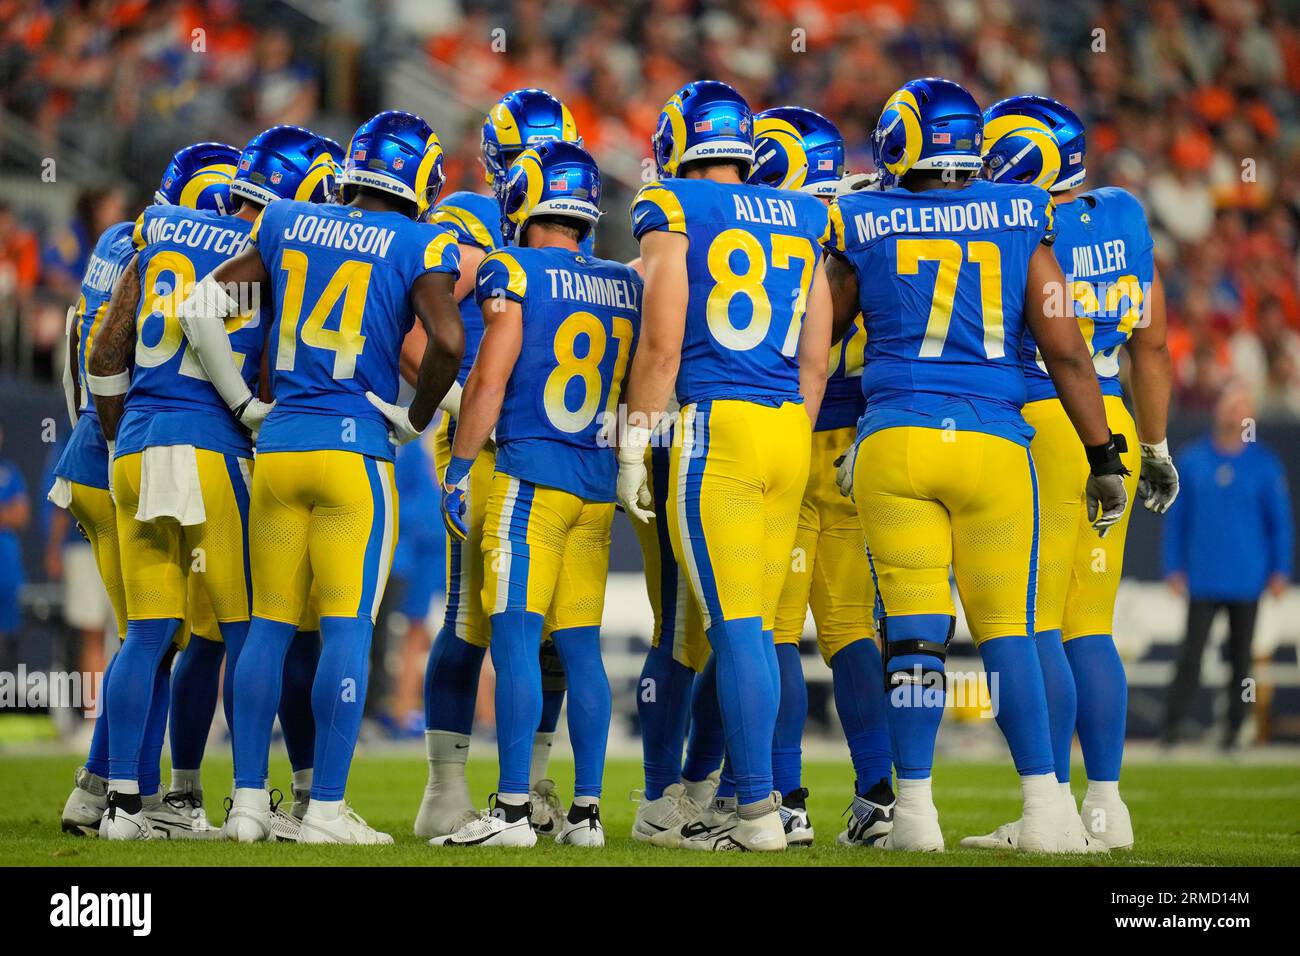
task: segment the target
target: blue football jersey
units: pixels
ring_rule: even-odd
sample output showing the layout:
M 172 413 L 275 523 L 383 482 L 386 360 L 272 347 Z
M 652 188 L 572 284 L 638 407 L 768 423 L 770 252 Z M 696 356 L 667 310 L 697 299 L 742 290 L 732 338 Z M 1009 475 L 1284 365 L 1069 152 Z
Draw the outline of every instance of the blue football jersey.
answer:
M 87 387 L 86 363 L 95 338 L 104 320 L 114 287 L 135 254 L 133 238 L 134 224 L 123 222 L 110 227 L 101 235 L 89 260 L 82 282 L 74 319 L 77 329 L 77 351 L 75 357 L 82 396 L 77 422 L 54 469 L 54 475 L 83 485 L 107 489 L 107 447 L 102 434 L 93 398 Z
M 1053 241 L 1053 205 L 1046 191 L 1031 185 L 1000 185 L 977 179 L 961 189 L 860 191 L 840 198 L 832 214 L 837 249 L 857 272 L 860 305 L 867 335 L 862 389 L 867 402 L 859 434 L 897 425 L 966 429 L 989 432 L 1027 445 L 1031 433 L 1019 412 L 1026 398 L 1020 354 L 1025 331 L 1024 308 L 1029 258 L 1040 243 Z
M 854 320 L 839 343 L 832 347 L 824 396 L 814 431 L 827 431 L 856 425 L 865 408 L 861 380 L 864 368 L 866 341 L 866 332 L 863 318 L 860 314 Z
M 508 383 L 496 429 L 496 470 L 535 484 L 557 488 L 591 501 L 614 502 L 617 462 L 611 436 L 624 380 L 639 333 L 642 281 L 635 271 L 626 265 L 557 248 L 513 248 L 488 255 L 478 270 L 475 292 L 481 307 L 490 308 L 493 296 L 501 295 L 522 304 L 523 338 L 521 351 Z
M 501 247 L 503 243 L 500 226 L 500 206 L 494 197 L 462 191 L 450 195 L 438 203 L 429 218 L 431 222 L 451 230 L 460 244 L 478 247 L 489 253 Z M 458 383 L 463 385 L 476 357 L 484 329 L 482 313 L 474 293 L 464 297 L 459 304 L 464 330 L 465 349 L 457 378 Z
M 709 399 L 738 399 L 770 405 L 800 401 L 797 352 L 808 295 L 824 242 L 829 241 L 828 208 L 813 195 L 754 185 L 727 184 L 697 179 L 669 179 L 648 184 L 637 194 L 632 207 L 633 232 L 637 240 L 654 229 L 675 232 L 688 237 L 687 266 L 689 293 L 680 366 L 676 386 L 678 400 L 682 405 Z
M 459 251 L 454 234 L 443 227 L 417 222 L 397 212 L 375 212 L 344 205 L 322 205 L 283 200 L 269 204 L 260 215 L 252 237 L 271 279 L 273 314 L 268 338 L 270 379 L 276 405 L 259 432 L 258 450 L 267 452 L 335 449 L 393 460 L 387 420 L 364 397 L 368 390 L 390 403 L 397 400 L 399 385 L 398 363 L 401 345 L 414 320 L 409 291 L 416 280 L 430 271 L 459 275 Z
M 239 218 L 177 206 L 158 205 L 147 208 L 136 222 L 134 232 L 140 287 L 134 367 L 123 418 L 117 434 L 117 454 L 140 452 L 146 447 L 184 444 L 251 458 L 251 436 L 236 422 L 186 340 L 175 312 L 198 280 L 247 247 L 252 223 Z M 262 309 L 254 302 L 246 312 L 225 322 L 236 364 L 251 389 L 259 375 L 265 331 Z
M 1057 239 L 1053 248 L 1067 280 L 1070 299 L 1084 339 L 1090 347 L 1103 394 L 1122 395 L 1119 373 L 1119 351 L 1142 317 L 1154 277 L 1153 243 L 1143 208 L 1135 197 L 1118 187 L 1106 187 L 1083 194 L 1074 201 L 1056 206 Z M 1027 333 L 1021 348 L 1029 401 L 1056 397 L 1056 391 L 1031 335 Z

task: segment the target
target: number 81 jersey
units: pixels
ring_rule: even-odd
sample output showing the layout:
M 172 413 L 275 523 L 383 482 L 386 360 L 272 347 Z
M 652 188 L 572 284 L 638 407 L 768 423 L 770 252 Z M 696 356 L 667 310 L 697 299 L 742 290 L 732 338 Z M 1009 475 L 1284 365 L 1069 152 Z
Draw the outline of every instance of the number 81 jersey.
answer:
M 537 485 L 559 489 L 591 502 L 614 502 L 617 461 L 611 438 L 623 383 L 639 333 L 642 284 L 637 272 L 625 265 L 557 247 L 500 249 L 482 260 L 476 278 L 476 298 L 489 325 L 499 296 L 522 304 L 522 339 L 520 352 L 506 388 L 496 431 L 496 470 Z
M 712 399 L 746 400 L 772 406 L 800 401 L 797 346 L 812 280 L 824 244 L 830 240 L 828 209 L 813 195 L 754 185 L 731 184 L 699 179 L 673 179 L 649 183 L 639 191 L 632 208 L 633 233 L 638 240 L 652 230 L 683 234 L 688 238 L 687 263 L 689 293 L 680 367 L 675 388 L 681 405 Z

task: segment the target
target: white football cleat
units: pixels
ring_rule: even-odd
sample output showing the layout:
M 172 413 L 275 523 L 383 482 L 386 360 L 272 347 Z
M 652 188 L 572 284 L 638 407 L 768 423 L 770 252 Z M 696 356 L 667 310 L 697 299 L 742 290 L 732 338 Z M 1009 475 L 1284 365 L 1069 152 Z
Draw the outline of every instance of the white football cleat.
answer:
M 97 836 L 102 819 L 107 808 L 107 780 L 91 772 L 82 765 L 74 773 L 74 788 L 66 800 L 61 816 L 61 825 L 64 832 L 79 836 Z
M 642 791 L 632 791 L 632 798 L 638 805 L 631 834 L 635 841 L 655 843 L 656 835 L 664 833 L 679 833 L 682 827 L 698 819 L 703 809 L 688 796 L 684 784 L 676 783 L 665 788 L 661 797 L 654 800 L 644 800 Z
M 874 845 L 885 850 L 913 852 L 944 852 L 944 840 L 939 824 L 937 810 L 929 793 L 913 792 L 900 788 L 893 811 L 893 824 L 889 832 L 880 838 Z
M 564 808 L 555 790 L 555 782 L 547 777 L 538 781 L 530 791 L 529 797 L 532 809 L 531 814 L 531 824 L 537 834 L 544 837 L 558 834 L 562 828 L 565 817 Z
M 221 830 L 213 826 L 206 816 L 201 792 L 183 791 L 172 791 L 164 795 L 159 793 L 143 799 L 144 812 L 154 831 L 155 837 L 167 839 L 204 840 L 221 838 Z
M 1064 814 L 1065 835 L 1063 840 L 1058 841 L 1061 849 L 1046 852 L 1062 852 L 1093 853 L 1106 852 L 1107 846 L 1089 837 L 1074 805 L 1074 800 L 1068 789 L 1068 785 L 1064 785 L 1061 795 Z M 965 837 L 960 842 L 961 847 L 975 849 L 1012 850 L 1019 849 L 1023 820 L 1017 820 L 1000 826 L 991 833 L 980 836 Z
M 1134 838 L 1131 819 L 1127 806 L 1119 795 L 1117 786 L 1099 787 L 1091 782 L 1082 803 L 1082 824 L 1093 843 L 1103 845 L 1106 849 L 1123 850 L 1132 849 Z
M 681 783 L 687 795 L 697 808 L 706 808 L 714 801 L 720 782 L 720 769 L 714 771 L 701 781 L 688 781 L 682 778 Z
M 681 846 L 687 839 L 707 839 L 709 834 L 733 825 L 736 815 L 737 802 L 735 796 L 716 798 L 697 815 L 676 829 L 666 830 L 654 834 L 648 839 L 653 845 L 674 848 Z
M 778 812 L 785 832 L 788 846 L 811 846 L 814 840 L 814 830 L 811 824 L 806 806 L 806 802 L 809 792 L 805 787 L 782 796 Z
M 107 796 L 107 804 L 99 828 L 99 835 L 101 839 L 117 841 L 151 840 L 154 835 L 143 808 L 136 813 L 128 813 L 116 804 L 120 795 L 115 791 L 110 791 Z
M 391 835 L 375 830 L 353 809 L 344 801 L 336 808 L 324 809 L 321 801 L 315 801 L 308 808 L 301 822 L 299 842 L 306 844 L 375 845 L 388 845 L 394 842 Z
M 1084 829 L 1078 819 L 1072 796 L 1067 799 L 1053 777 L 1047 787 L 1040 791 L 1034 776 L 1022 778 L 1022 786 L 1025 790 L 1025 798 L 1018 833 L 1014 836 L 1016 849 L 1022 852 L 1057 854 L 1062 853 L 1087 853 L 1088 845 Z
M 881 780 L 864 795 L 855 794 L 848 811 L 850 820 L 845 830 L 837 836 L 837 844 L 847 846 L 854 845 L 871 847 L 876 845 L 892 830 L 895 804 L 895 796 L 887 780 Z
M 582 806 L 575 804 L 563 819 L 559 831 L 555 836 L 556 844 L 589 847 L 603 847 L 605 843 L 605 833 L 600 817 L 598 804 Z
M 714 852 L 737 851 L 760 852 L 783 852 L 787 846 L 786 832 L 779 812 L 780 800 L 774 793 L 770 799 L 770 810 L 752 818 L 742 818 L 737 811 L 724 817 L 712 829 L 699 831 L 689 837 L 684 835 L 680 845 L 684 849 Z
M 269 791 L 257 788 L 237 788 L 226 804 L 227 815 L 222 828 L 222 834 L 225 839 L 241 843 L 252 843 L 270 840 L 274 837 L 272 815 L 277 811 Z
M 432 838 L 428 843 L 432 846 L 449 846 L 464 847 L 477 846 L 534 847 L 537 842 L 537 837 L 530 820 L 532 809 L 528 804 L 522 806 L 506 805 L 496 802 L 494 808 L 484 811 L 453 833 Z

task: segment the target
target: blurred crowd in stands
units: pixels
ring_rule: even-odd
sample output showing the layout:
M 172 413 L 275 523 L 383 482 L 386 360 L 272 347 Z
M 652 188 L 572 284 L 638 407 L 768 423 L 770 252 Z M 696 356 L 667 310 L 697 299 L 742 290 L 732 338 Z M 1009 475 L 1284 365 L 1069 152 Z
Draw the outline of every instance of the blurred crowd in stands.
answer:
M 849 142 L 851 169 L 871 169 L 869 134 L 887 94 L 912 76 L 938 74 L 961 80 L 986 106 L 1011 93 L 1046 92 L 1073 106 L 1089 125 L 1089 184 L 1123 186 L 1137 194 L 1149 212 L 1168 298 L 1179 407 L 1206 411 L 1231 378 L 1250 383 L 1262 415 L 1300 417 L 1300 14 L 1295 4 L 1250 0 L 1043 3 L 1039 0 L 692 0 L 476 2 L 472 0 L 337 0 L 311 5 L 225 0 L 0 0 L 0 244 L 0 350 L 30 349 L 35 374 L 49 374 L 49 353 L 93 239 L 104 225 L 134 213 L 172 149 L 208 136 L 239 144 L 256 130 L 282 122 L 313 124 L 336 136 L 387 102 L 384 89 L 394 63 L 416 59 L 459 101 L 484 103 L 517 86 L 545 86 L 568 103 L 593 153 L 645 156 L 661 103 L 683 83 L 704 75 L 732 82 L 759 108 L 789 103 L 814 107 L 837 121 Z M 22 177 L 38 181 L 40 157 L 59 157 L 71 150 L 87 160 L 98 178 L 82 181 L 65 220 L 43 217 Z M 443 132 L 451 189 L 481 186 L 475 126 L 469 116 L 461 128 Z M 611 209 L 605 230 L 620 230 L 621 209 Z

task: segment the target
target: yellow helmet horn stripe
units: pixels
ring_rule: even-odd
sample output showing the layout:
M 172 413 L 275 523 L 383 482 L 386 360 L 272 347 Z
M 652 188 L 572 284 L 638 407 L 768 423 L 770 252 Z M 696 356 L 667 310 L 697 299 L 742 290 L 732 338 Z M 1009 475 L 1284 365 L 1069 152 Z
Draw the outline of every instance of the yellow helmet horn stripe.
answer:
M 188 182 L 182 192 L 180 199 L 180 205 L 190 208 L 197 208 L 197 202 L 204 191 L 212 186 L 227 185 L 232 181 L 236 171 L 236 166 L 229 164 L 212 164 L 200 168 Z
M 986 155 L 996 142 L 1008 135 L 1014 134 L 1025 138 L 1031 145 L 1024 148 L 1007 166 L 1013 165 L 1031 148 L 1038 148 L 1041 158 L 1041 169 L 1033 184 L 1045 189 L 1054 185 L 1059 175 L 1062 165 L 1059 147 L 1046 124 L 1033 117 L 1014 114 L 1007 114 L 996 118 L 985 126 L 985 139 L 982 154 Z
M 540 201 L 543 189 L 544 176 L 539 155 L 533 148 L 522 153 L 514 164 L 522 167 L 526 190 L 526 199 L 522 205 L 509 214 L 511 221 L 518 225 L 522 225 Z
M 415 181 L 415 189 L 418 211 L 421 216 L 428 210 L 429 202 L 428 191 L 430 187 L 429 179 L 438 160 L 444 154 L 438 137 L 436 133 L 431 132 L 426 142 L 420 164 L 417 170 Z
M 489 113 L 499 143 L 503 146 L 522 145 L 520 128 L 513 115 L 506 104 L 498 103 Z
M 334 171 L 334 160 L 328 153 L 321 153 L 312 163 L 306 175 L 296 191 L 294 198 L 298 201 L 310 201 L 312 194 Z
M 676 93 L 665 105 L 663 112 L 668 116 L 672 135 L 672 153 L 664 165 L 664 172 L 675 177 L 687 137 L 682 101 Z
M 561 104 L 562 116 L 562 140 L 568 142 L 576 142 L 579 140 L 576 124 L 570 110 L 563 104 Z
M 904 128 L 906 145 L 904 157 L 895 163 L 887 164 L 888 171 L 896 176 L 901 176 L 911 169 L 920 157 L 923 145 L 923 138 L 920 126 L 920 109 L 914 95 L 910 90 L 901 89 L 892 94 L 885 107 L 884 114 L 894 109 L 897 116 L 895 123 L 901 122 Z
M 756 121 L 754 130 L 756 146 L 759 140 L 765 138 L 777 143 L 784 151 L 788 160 L 786 175 L 781 183 L 776 184 L 778 188 L 797 190 L 803 186 L 808 172 L 808 161 L 802 137 L 796 128 L 786 120 L 774 117 L 769 117 Z

